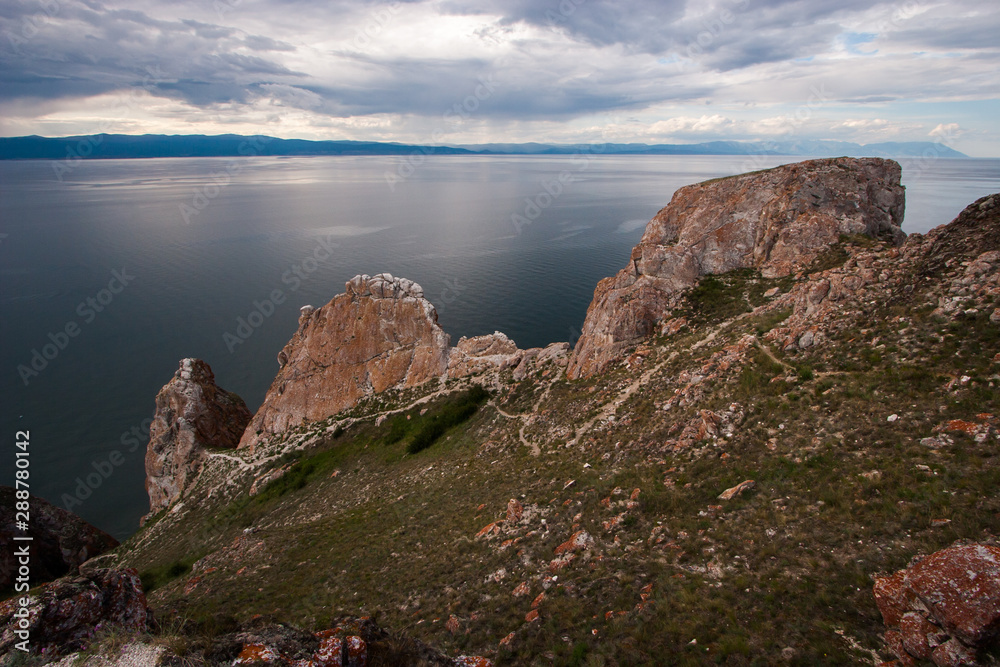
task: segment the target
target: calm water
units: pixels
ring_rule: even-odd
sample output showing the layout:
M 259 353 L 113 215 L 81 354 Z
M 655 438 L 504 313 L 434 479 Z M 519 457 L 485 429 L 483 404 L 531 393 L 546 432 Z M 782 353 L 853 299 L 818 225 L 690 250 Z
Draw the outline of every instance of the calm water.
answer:
M 326 304 L 354 274 L 386 271 L 420 281 L 452 339 L 502 330 L 524 348 L 572 338 L 581 324 L 597 281 L 622 267 L 647 222 L 681 185 L 747 170 L 747 158 L 605 156 L 587 160 L 564 157 L 442 157 L 429 159 L 390 189 L 385 173 L 410 173 L 402 157 L 262 158 L 238 165 L 227 184 L 216 186 L 230 159 L 93 160 L 78 165 L 58 182 L 49 161 L 0 162 L 0 295 L 2 423 L 4 470 L 13 471 L 14 431 L 31 429 L 32 491 L 62 506 L 73 496 L 73 511 L 120 538 L 131 534 L 149 505 L 143 488 L 145 440 L 129 434 L 143 431 L 154 409 L 154 396 L 186 356 L 208 360 L 221 386 L 237 392 L 256 410 L 277 369 L 276 354 L 295 330 L 299 306 Z M 952 219 L 969 201 L 1000 189 L 1000 160 L 937 160 L 928 164 L 904 163 L 904 183 L 908 184 L 906 232 L 923 231 Z M 258 307 L 267 316 L 243 344 L 226 346 L 223 336 Z M 17 369 L 50 343 L 48 365 L 25 384 Z M 750 168 L 771 166 L 799 158 L 755 160 Z M 272 309 L 264 302 L 277 289 L 285 300 Z M 515 226 L 511 214 L 521 214 L 531 224 Z

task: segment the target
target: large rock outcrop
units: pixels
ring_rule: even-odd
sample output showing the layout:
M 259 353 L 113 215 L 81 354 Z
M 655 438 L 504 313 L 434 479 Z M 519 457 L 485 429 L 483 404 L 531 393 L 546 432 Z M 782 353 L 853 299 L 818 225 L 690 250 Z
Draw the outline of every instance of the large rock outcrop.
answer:
M 30 602 L 26 608 L 19 607 L 20 595 L 0 603 L 0 655 L 19 650 L 14 646 L 24 640 L 24 631 L 30 638 L 28 644 L 32 653 L 56 656 L 84 648 L 98 630 L 114 627 L 128 633 L 138 633 L 146 630 L 150 615 L 140 579 L 135 569 L 99 569 L 86 576 L 65 577 L 44 585 L 32 593 Z M 24 609 L 28 612 L 23 618 L 17 615 Z
M 976 664 L 976 652 L 994 645 L 1000 631 L 1000 548 L 991 545 L 973 544 L 943 549 L 888 577 L 875 579 L 874 596 L 887 628 L 885 638 L 888 650 L 905 665 L 915 664 L 915 659 L 932 660 L 941 667 Z
M 900 184 L 901 167 L 895 161 L 876 158 L 837 158 L 802 162 L 763 171 L 708 181 L 678 189 L 670 203 L 650 221 L 626 268 L 599 283 L 566 373 L 573 379 L 588 376 L 603 369 L 639 341 L 653 333 L 658 322 L 679 304 L 683 292 L 694 285 L 701 275 L 723 273 L 740 268 L 756 268 L 766 277 L 786 276 L 810 264 L 824 248 L 837 241 L 841 234 L 866 234 L 901 242 L 905 236 L 900 229 L 904 211 L 904 188 Z
M 161 389 L 156 398 L 156 408 L 145 459 L 146 487 L 150 500 L 150 516 L 169 506 L 181 496 L 185 489 L 197 476 L 207 455 L 206 448 L 235 448 L 252 416 L 245 403 L 238 395 L 226 391 L 216 385 L 214 375 L 208 364 L 201 360 L 188 358 L 183 360 L 171 381 Z
M 30 584 L 34 586 L 74 572 L 85 561 L 118 546 L 118 541 L 71 512 L 53 505 L 41 498 L 29 496 L 31 522 L 27 535 L 31 537 L 31 553 Z M 0 485 L 0 591 L 13 588 L 18 566 L 14 550 L 14 536 L 23 533 L 15 531 L 15 488 Z
M 436 309 L 424 297 L 422 288 L 417 283 L 384 273 L 375 276 L 359 275 L 346 283 L 345 292 L 318 309 L 303 307 L 298 329 L 278 357 L 280 369 L 259 409 L 242 438 L 239 447 L 252 447 L 258 442 L 307 420 L 322 419 L 354 405 L 364 397 L 395 387 L 411 387 L 445 375 L 448 369 L 449 337 L 438 325 Z

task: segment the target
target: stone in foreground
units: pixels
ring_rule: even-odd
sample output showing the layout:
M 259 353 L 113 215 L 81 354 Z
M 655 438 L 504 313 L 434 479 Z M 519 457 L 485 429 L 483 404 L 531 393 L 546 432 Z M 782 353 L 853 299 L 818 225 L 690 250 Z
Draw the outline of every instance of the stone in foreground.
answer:
M 27 535 L 32 538 L 31 585 L 36 585 L 75 572 L 79 566 L 88 560 L 118 546 L 117 540 L 67 510 L 55 506 L 36 496 L 29 496 L 31 522 Z M 0 545 L 15 545 L 14 538 L 22 532 L 15 530 L 15 488 L 0 485 Z M 14 548 L 4 548 L 0 554 L 0 590 L 13 589 L 18 565 Z
M 44 585 L 31 596 L 31 603 L 28 607 L 28 629 L 32 652 L 43 652 L 49 656 L 58 655 L 85 648 L 97 630 L 104 628 L 117 628 L 126 633 L 138 633 L 146 630 L 150 618 L 145 596 L 136 569 L 97 569 L 87 576 L 65 577 Z M 17 596 L 0 604 L 0 656 L 8 651 L 18 640 L 14 628 L 24 629 L 14 615 L 19 610 Z
M 912 664 L 914 658 L 932 660 L 938 665 L 973 665 L 977 652 L 994 645 L 1000 633 L 1000 548 L 990 545 L 973 544 L 952 547 L 939 551 L 888 577 L 877 579 L 874 586 L 875 599 L 887 628 L 886 639 L 889 650 L 905 664 Z

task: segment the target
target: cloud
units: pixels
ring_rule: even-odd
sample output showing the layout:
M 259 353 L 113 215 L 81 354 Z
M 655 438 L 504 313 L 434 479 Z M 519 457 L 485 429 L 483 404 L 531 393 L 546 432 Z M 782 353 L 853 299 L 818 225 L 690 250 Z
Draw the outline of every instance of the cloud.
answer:
M 695 138 L 772 136 L 819 131 L 824 139 L 852 135 L 926 137 L 932 126 L 957 122 L 1000 145 L 1000 136 L 986 113 L 941 117 L 912 106 L 995 100 L 1000 68 L 1000 6 L 975 0 L 954 0 L 950 3 L 783 0 L 410 0 L 405 2 L 290 0 L 130 0 L 14 0 L 0 5 L 0 106 L 3 128 L 70 127 L 69 108 L 88 109 L 88 118 L 101 117 L 99 104 L 121 94 L 133 97 L 129 127 L 172 127 L 178 132 L 260 124 L 256 131 L 322 138 L 374 138 L 425 141 L 435 130 L 452 140 L 505 141 L 573 137 L 588 141 L 601 136 Z M 789 125 L 817 88 L 830 91 L 808 122 Z

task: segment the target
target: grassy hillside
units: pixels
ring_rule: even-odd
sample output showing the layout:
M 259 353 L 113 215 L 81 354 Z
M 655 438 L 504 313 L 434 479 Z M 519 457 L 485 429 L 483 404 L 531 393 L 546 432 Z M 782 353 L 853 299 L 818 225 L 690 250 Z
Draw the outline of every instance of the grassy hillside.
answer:
M 177 509 L 165 512 L 119 550 L 120 562 L 139 568 L 165 634 L 184 626 L 191 636 L 209 636 L 262 613 L 307 629 L 322 629 L 344 614 L 376 616 L 381 624 L 456 654 L 479 653 L 511 665 L 759 664 L 876 664 L 883 626 L 871 592 L 872 575 L 900 569 L 914 557 L 962 540 L 992 541 L 1000 529 L 1000 469 L 995 415 L 1000 415 L 1000 326 L 988 320 L 1000 298 L 987 296 L 988 306 L 945 319 L 933 313 L 944 279 L 900 281 L 868 291 L 824 327 L 822 341 L 804 350 L 785 350 L 769 332 L 783 325 L 793 309 L 767 290 L 783 294 L 868 252 L 891 261 L 888 247 L 845 238 L 800 279 L 766 280 L 750 271 L 707 277 L 690 293 L 675 332 L 657 336 L 608 373 L 572 383 L 552 364 L 516 383 L 509 373 L 379 396 L 345 414 L 298 428 L 250 455 L 222 452 Z M 746 479 L 755 487 L 728 501 L 717 496 Z M 508 519 L 509 500 L 520 503 L 522 515 Z M 264 471 L 285 471 L 268 484 Z

